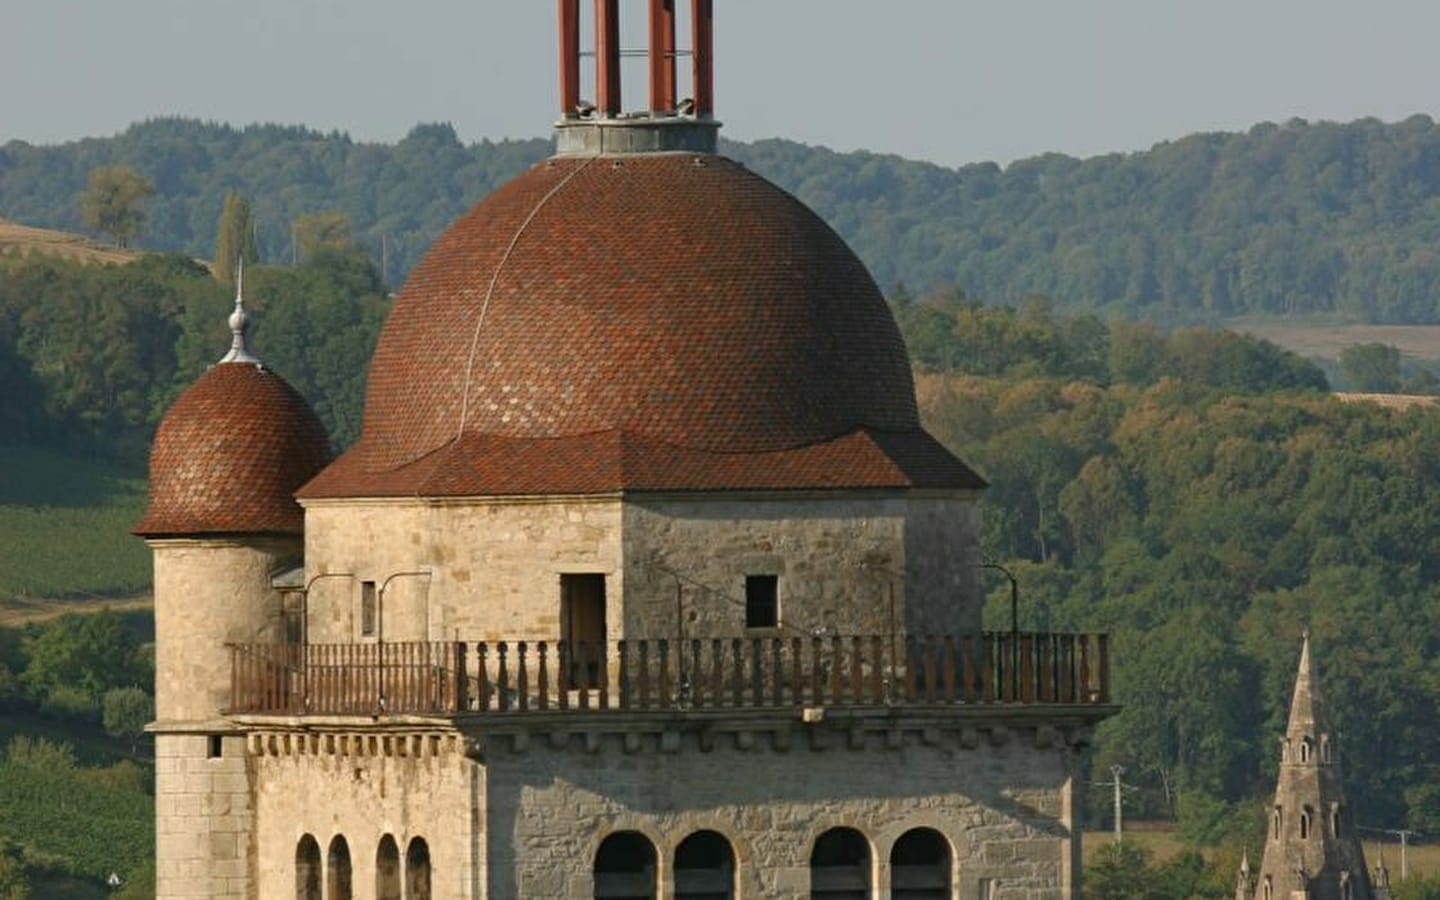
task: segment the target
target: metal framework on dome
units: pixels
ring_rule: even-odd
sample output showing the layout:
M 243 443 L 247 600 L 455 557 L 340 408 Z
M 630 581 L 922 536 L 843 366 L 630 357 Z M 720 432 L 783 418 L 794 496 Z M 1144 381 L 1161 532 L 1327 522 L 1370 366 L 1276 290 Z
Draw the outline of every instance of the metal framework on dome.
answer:
M 219 363 L 244 363 L 259 364 L 260 360 L 248 351 L 246 341 L 249 325 L 249 318 L 244 308 L 244 263 L 242 257 L 237 264 L 237 290 L 234 309 L 228 318 L 228 323 L 232 333 L 232 343 L 230 349 Z
M 560 155 L 582 155 L 677 151 L 715 153 L 719 123 L 714 121 L 713 42 L 713 0 L 690 0 L 691 49 L 685 51 L 677 46 L 677 0 L 648 0 L 649 46 L 641 51 L 621 48 L 620 0 L 594 0 L 594 51 L 581 50 L 581 0 L 559 0 L 559 68 L 561 119 L 556 123 L 557 151 Z M 645 111 L 624 112 L 621 58 L 644 55 L 648 60 L 649 104 Z M 581 98 L 581 61 L 588 55 L 595 59 L 595 101 Z M 678 98 L 677 59 L 687 55 L 692 62 L 691 97 Z

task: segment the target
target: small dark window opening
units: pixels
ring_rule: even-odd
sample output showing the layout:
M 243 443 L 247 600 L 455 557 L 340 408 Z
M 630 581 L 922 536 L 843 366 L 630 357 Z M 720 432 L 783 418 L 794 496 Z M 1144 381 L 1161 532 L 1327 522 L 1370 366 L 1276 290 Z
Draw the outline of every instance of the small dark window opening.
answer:
M 377 603 L 375 581 L 361 581 L 361 636 L 372 636 L 376 635 L 377 619 Z
M 321 876 L 320 849 L 313 835 L 305 834 L 297 845 L 295 860 L 296 884 L 296 900 L 321 900 Z
M 217 759 L 223 757 L 223 740 L 222 735 L 216 734 L 207 735 L 207 758 L 212 759 Z
M 1311 812 L 1307 806 L 1301 813 L 1299 820 L 1299 834 L 1301 839 L 1309 839 L 1310 833 Z
M 745 627 L 750 628 L 772 628 L 778 626 L 778 575 L 747 575 L 745 583 L 746 594 L 745 615 Z

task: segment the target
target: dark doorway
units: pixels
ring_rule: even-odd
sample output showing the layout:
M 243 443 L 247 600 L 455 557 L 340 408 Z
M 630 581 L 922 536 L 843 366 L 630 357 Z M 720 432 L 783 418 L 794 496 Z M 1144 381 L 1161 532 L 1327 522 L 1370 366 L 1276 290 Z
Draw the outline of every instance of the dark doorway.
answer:
M 597 851 L 594 866 L 594 897 L 598 900 L 653 900 L 656 895 L 656 872 L 657 854 L 654 846 L 643 834 L 626 831 L 613 834 L 606 838 Z
M 891 868 L 892 900 L 948 900 L 951 896 L 951 854 L 949 845 L 939 832 L 925 827 L 906 832 L 895 844 L 890 855 Z
M 561 639 L 565 644 L 565 652 L 568 656 L 567 687 L 573 689 L 598 687 L 603 676 L 606 645 L 606 609 L 605 576 L 601 574 L 561 574 Z
M 734 896 L 734 855 L 728 839 L 716 832 L 707 830 L 694 833 L 681 842 L 675 851 L 674 874 L 676 900 L 731 900 Z
M 824 833 L 816 841 L 810 858 L 811 900 L 868 900 L 871 896 L 871 852 L 868 840 L 856 830 L 848 828 L 835 828 Z

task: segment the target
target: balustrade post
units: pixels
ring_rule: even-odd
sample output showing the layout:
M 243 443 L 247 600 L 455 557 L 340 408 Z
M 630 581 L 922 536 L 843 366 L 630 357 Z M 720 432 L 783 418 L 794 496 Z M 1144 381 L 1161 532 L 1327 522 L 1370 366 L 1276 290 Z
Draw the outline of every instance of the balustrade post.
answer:
M 724 704 L 724 650 L 722 641 L 716 637 L 710 640 L 710 700 L 711 708 L 721 708 Z M 697 702 L 697 707 L 703 706 Z
M 947 703 L 954 703 L 956 699 L 956 681 L 955 648 L 954 636 L 947 634 L 942 639 L 942 660 L 943 700 Z
M 549 656 L 547 642 L 542 641 L 538 643 L 538 668 L 537 679 L 538 707 L 542 712 L 549 709 L 549 684 L 550 680 L 549 667 Z
M 529 707 L 528 686 L 528 669 L 527 665 L 528 643 L 520 640 L 517 644 L 517 667 L 516 680 L 518 709 L 523 712 L 528 711 Z
M 871 673 L 870 695 L 869 699 L 870 703 L 881 704 L 888 702 L 884 689 L 886 669 L 883 656 L 883 644 L 881 636 L 872 634 L 870 643 Z
M 672 691 L 669 673 L 669 663 L 670 647 L 668 639 L 662 638 L 658 640 L 659 695 L 658 699 L 662 707 L 673 707 L 677 698 Z

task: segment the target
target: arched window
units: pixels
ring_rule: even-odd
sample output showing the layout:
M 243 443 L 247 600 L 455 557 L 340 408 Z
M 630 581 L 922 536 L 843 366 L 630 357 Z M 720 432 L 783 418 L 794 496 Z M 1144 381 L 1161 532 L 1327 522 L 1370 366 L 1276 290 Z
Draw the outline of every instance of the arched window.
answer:
M 1301 740 L 1299 749 L 1300 761 L 1302 764 L 1310 762 L 1310 739 L 1306 737 Z
M 951 881 L 951 851 L 948 843 L 939 832 L 925 827 L 905 832 L 895 844 L 890 855 L 892 900 L 946 900 L 953 896 Z
M 1339 803 L 1332 803 L 1330 809 L 1330 828 L 1332 836 L 1338 837 L 1340 833 L 1341 819 L 1341 808 Z
M 376 854 L 375 894 L 377 900 L 401 900 L 401 883 L 400 862 L 398 846 L 393 836 L 386 834 L 380 840 Z
M 311 834 L 304 834 L 297 845 L 295 859 L 296 900 L 321 900 L 321 870 L 320 849 L 316 840 Z
M 811 900 L 868 900 L 871 896 L 871 850 L 868 840 L 858 831 L 848 828 L 835 828 L 824 833 L 816 841 L 810 858 Z
M 406 886 L 405 900 L 431 900 L 431 868 L 430 855 L 427 842 L 423 838 L 417 837 L 410 841 L 406 854 L 405 877 Z
M 1312 813 L 1310 807 L 1306 807 L 1300 812 L 1299 823 L 1299 835 L 1302 840 L 1310 838 L 1310 829 Z
M 327 855 L 326 878 L 326 900 L 352 900 L 352 874 L 351 859 L 347 842 L 343 836 L 337 835 L 331 841 Z
M 656 895 L 657 851 L 648 838 L 638 832 L 624 831 L 610 835 L 600 845 L 594 861 L 594 897 L 598 900 L 653 900 Z
M 1273 810 L 1273 837 L 1278 840 L 1281 836 L 1283 820 L 1282 806 L 1277 804 Z
M 1353 896 L 1353 889 L 1350 874 L 1348 870 L 1342 870 L 1340 873 L 1340 900 L 1352 900 Z
M 675 851 L 674 876 L 676 900 L 731 900 L 735 893 L 735 859 L 730 843 L 725 837 L 714 831 L 704 830 L 690 835 L 681 842 Z
M 1274 893 L 1272 877 L 1267 875 L 1264 879 L 1263 884 L 1263 896 L 1262 900 L 1274 900 Z

